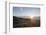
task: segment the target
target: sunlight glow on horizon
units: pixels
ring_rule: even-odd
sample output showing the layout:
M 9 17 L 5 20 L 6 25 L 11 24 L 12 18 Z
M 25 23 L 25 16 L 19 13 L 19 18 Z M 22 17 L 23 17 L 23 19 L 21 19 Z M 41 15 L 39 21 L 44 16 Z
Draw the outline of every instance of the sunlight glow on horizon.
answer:
M 32 19 L 33 19 L 34 16 L 29 17 Z

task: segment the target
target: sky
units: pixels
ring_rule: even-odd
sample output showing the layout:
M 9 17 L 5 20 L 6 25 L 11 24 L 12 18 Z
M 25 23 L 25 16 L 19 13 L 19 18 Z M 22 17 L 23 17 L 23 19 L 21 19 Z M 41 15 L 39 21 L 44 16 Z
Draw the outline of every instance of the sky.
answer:
M 26 7 L 13 7 L 13 16 L 40 16 L 40 8 L 36 8 Z

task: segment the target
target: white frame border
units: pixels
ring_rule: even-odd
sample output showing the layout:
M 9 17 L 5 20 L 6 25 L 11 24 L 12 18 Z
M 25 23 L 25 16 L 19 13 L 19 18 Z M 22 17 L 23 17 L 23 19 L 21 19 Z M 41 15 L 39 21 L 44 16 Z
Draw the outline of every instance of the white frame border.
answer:
M 27 3 L 9 3 L 8 1 L 7 6 L 7 31 L 5 32 L 18 32 L 16 31 L 18 30 L 14 31 L 11 27 L 10 29 L 10 23 L 9 25 L 10 21 L 9 22 L 10 17 L 9 19 L 10 15 L 9 17 L 10 11 L 9 13 L 10 9 L 9 11 L 10 7 L 9 8 L 10 4 L 25 4 L 23 5 L 27 4 L 25 5 L 31 5 Z M 43 4 L 30 4 L 33 5 L 40 5 L 42 10 L 41 9 L 42 13 L 41 15 L 42 15 L 41 19 L 43 19 L 42 23 L 43 22 L 42 26 L 43 24 L 42 28 L 40 27 L 41 28 L 40 31 L 39 28 L 38 28 L 36 27 L 36 28 L 34 26 L 32 29 L 35 28 L 35 29 L 37 28 L 37 29 L 38 30 L 39 30 L 39 32 L 41 31 L 45 31 L 45 27 L 44 20 L 44 13 L 43 15 L 44 11 L 43 13 L 44 9 Z M 18 31 L 22 31 L 22 28 L 24 30 L 22 27 L 21 29 L 19 28 L 16 29 L 20 29 Z M 26 31 L 27 28 L 26 28 L 25 28 Z M 32 28 L 28 28 L 29 29 L 30 29 Z M 13 31 L 11 31 L 11 30 L 12 30 Z

